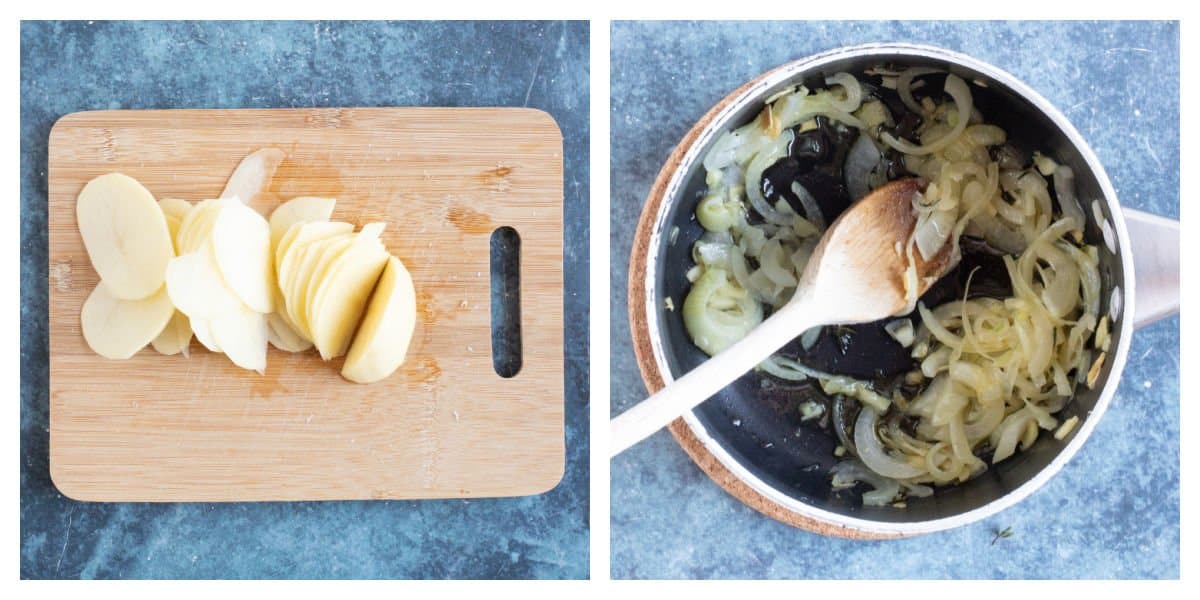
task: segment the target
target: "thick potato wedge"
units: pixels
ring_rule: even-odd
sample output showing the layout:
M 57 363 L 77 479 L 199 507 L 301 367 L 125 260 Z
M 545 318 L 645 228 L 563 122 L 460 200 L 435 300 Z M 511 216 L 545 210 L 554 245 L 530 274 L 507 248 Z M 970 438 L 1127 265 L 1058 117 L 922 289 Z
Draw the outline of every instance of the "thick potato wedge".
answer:
M 402 365 L 406 357 L 415 326 L 416 314 L 415 292 L 411 276 L 400 260 L 393 256 L 388 258 L 388 262 L 373 293 L 362 322 L 357 331 L 341 372 L 346 379 L 358 383 L 372 383 L 386 378 Z

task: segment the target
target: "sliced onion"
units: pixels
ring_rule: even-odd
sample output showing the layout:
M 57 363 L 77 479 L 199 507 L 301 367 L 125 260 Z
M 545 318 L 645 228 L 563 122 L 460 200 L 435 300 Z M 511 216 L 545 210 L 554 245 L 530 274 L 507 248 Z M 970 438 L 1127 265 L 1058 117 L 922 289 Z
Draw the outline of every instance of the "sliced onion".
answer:
M 833 104 L 836 109 L 847 113 L 851 113 L 857 110 L 861 104 L 863 95 L 861 86 L 858 80 L 853 75 L 844 72 L 840 72 L 825 78 L 826 85 L 837 85 L 843 87 L 847 96 L 846 100 L 836 101 Z
M 697 241 L 693 246 L 693 261 L 698 264 L 708 267 L 724 268 L 729 266 L 729 255 L 731 244 L 702 240 Z
M 837 103 L 832 100 L 832 94 L 828 91 L 823 91 L 812 94 L 792 94 L 777 101 L 773 108 L 778 125 L 782 128 L 789 128 L 817 116 L 824 116 L 858 129 L 864 128 L 862 122 L 847 111 L 841 109 Z
M 744 290 L 733 286 L 722 269 L 707 269 L 693 285 L 685 298 L 682 313 L 686 328 L 696 345 L 711 357 L 742 338 L 761 322 L 763 317 L 761 304 Z
M 794 362 L 777 355 L 768 358 L 758 365 L 758 367 L 770 374 L 781 379 L 792 381 L 802 381 L 808 379 L 810 376 L 807 369 L 802 370 L 794 368 Z
M 727 131 L 719 137 L 704 158 L 703 164 L 707 171 L 711 172 L 718 171 L 733 163 L 738 149 L 745 139 L 738 131 Z
M 848 152 L 843 169 L 844 177 L 848 192 L 853 202 L 865 196 L 871 189 L 870 183 L 871 175 L 880 164 L 881 154 L 869 136 L 860 134 Z
M 790 261 L 785 254 L 779 241 L 773 239 L 767 243 L 760 258 L 760 270 L 776 285 L 784 287 L 793 287 L 797 285 L 797 280 L 790 268 Z
M 730 250 L 729 255 L 729 259 L 731 266 L 731 272 L 739 286 L 749 291 L 760 302 L 764 300 L 755 287 L 751 285 L 749 267 L 742 251 L 738 246 L 733 246 Z
M 904 318 L 891 321 L 884 325 L 884 329 L 897 343 L 906 348 L 911 346 L 914 342 L 915 338 L 913 325 L 911 319 Z
M 862 502 L 864 506 L 882 506 L 892 503 L 898 496 L 901 490 L 901 483 L 873 472 L 858 461 L 854 460 L 845 460 L 835 465 L 831 470 L 832 477 L 831 486 L 835 489 L 842 489 L 852 487 L 858 483 L 864 483 L 872 487 L 872 491 L 863 493 Z
M 902 484 L 906 491 L 906 496 L 913 498 L 923 498 L 932 496 L 934 492 L 932 487 L 925 485 Z
M 915 100 L 912 94 L 914 79 L 919 76 L 941 72 L 937 69 L 916 67 L 903 70 L 898 77 L 896 89 L 904 105 L 914 112 L 920 114 L 925 114 L 924 108 Z
M 819 230 L 823 232 L 827 228 L 827 223 L 814 197 L 802 186 L 797 182 L 792 183 L 791 190 L 798 198 L 805 213 L 805 218 L 813 224 Z
M 917 249 L 925 260 L 931 260 L 942 248 L 950 238 L 953 231 L 958 213 L 954 210 L 934 210 L 923 215 L 919 218 L 912 235 Z
M 1054 275 L 1047 281 L 1043 275 L 1044 288 L 1041 295 L 1043 303 L 1052 317 L 1063 318 L 1079 305 L 1080 295 L 1080 274 L 1076 262 L 1066 253 L 1057 247 L 1049 244 L 1037 247 L 1037 256 L 1049 264 L 1049 269 Z
M 917 477 L 925 473 L 923 469 L 915 467 L 907 462 L 898 460 L 890 456 L 883 447 L 876 432 L 878 415 L 872 408 L 865 407 L 861 410 L 855 425 L 854 440 L 859 459 L 871 470 L 881 475 L 895 479 L 907 479 Z
M 815 238 L 808 238 L 800 244 L 790 257 L 791 262 L 798 277 L 801 273 L 802 274 L 807 265 L 816 246 L 818 240 Z
M 1085 224 L 1085 219 L 1083 211 L 1078 202 L 1076 195 L 1073 170 L 1064 165 L 1056 168 L 1053 175 L 1054 188 L 1063 217 L 1073 222 L 1077 231 L 1082 231 Z
M 986 213 L 975 216 L 965 230 L 966 234 L 980 236 L 991 246 L 1008 254 L 1019 254 L 1027 247 L 1027 241 L 1022 233 L 996 217 Z
M 1011 456 L 1015 452 L 1017 444 L 1025 430 L 1026 426 L 1033 418 L 1027 410 L 1022 409 L 1006 417 L 1001 425 L 992 435 L 992 443 L 995 449 L 993 454 L 992 463 L 995 464 Z
M 823 328 L 824 327 L 818 326 L 807 329 L 800 337 L 800 344 L 805 351 L 811 350 L 818 340 Z
M 776 225 L 787 226 L 791 225 L 791 219 L 781 214 L 768 204 L 761 191 L 762 183 L 762 174 L 765 169 L 787 154 L 788 149 L 794 137 L 793 133 L 789 130 L 783 133 L 778 139 L 753 158 L 747 167 L 746 174 L 746 194 L 753 208 L 762 215 L 765 220 Z
M 966 83 L 960 78 L 952 74 L 947 76 L 945 90 L 955 101 L 958 117 L 957 123 L 949 133 L 940 137 L 936 140 L 917 146 L 908 141 L 896 138 L 887 132 L 881 133 L 881 138 L 884 142 L 903 153 L 921 156 L 937 152 L 951 143 L 966 130 L 973 107 L 973 101 Z

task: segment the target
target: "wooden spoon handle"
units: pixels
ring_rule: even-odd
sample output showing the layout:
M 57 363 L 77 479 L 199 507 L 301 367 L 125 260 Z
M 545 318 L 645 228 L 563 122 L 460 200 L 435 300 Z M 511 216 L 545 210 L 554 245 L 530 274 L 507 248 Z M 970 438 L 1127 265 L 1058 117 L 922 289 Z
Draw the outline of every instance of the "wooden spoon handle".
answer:
M 751 331 L 746 337 L 705 362 L 640 403 L 610 421 L 610 456 L 614 457 L 693 408 L 760 363 L 809 327 L 821 324 L 821 319 L 810 311 L 808 303 L 793 300 Z

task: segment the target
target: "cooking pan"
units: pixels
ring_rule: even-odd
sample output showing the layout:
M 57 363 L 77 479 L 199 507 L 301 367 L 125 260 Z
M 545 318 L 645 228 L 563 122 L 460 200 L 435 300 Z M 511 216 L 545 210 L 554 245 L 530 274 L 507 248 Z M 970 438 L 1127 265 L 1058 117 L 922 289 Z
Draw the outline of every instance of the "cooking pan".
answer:
M 1006 129 L 1010 139 L 1047 154 L 1075 170 L 1078 197 L 1088 221 L 1084 237 L 1099 249 L 1103 289 L 1101 314 L 1111 315 L 1113 344 L 1094 388 L 1080 387 L 1058 418 L 1080 417 L 1079 425 L 1061 441 L 1043 432 L 1034 445 L 963 484 L 937 488 L 932 497 L 908 499 L 903 507 L 861 505 L 861 490 L 832 490 L 829 469 L 840 460 L 833 455 L 839 442 L 827 419 L 802 421 L 798 405 L 803 395 L 755 372 L 748 373 L 670 425 L 670 430 L 684 449 L 711 478 L 744 503 L 784 523 L 828 535 L 867 539 L 917 535 L 960 526 L 985 518 L 1025 498 L 1047 482 L 1084 444 L 1116 391 L 1135 328 L 1178 312 L 1178 222 L 1122 208 L 1100 162 L 1068 120 L 1044 98 L 1009 74 L 974 58 L 937 48 L 902 44 L 871 44 L 838 49 L 785 64 L 750 81 L 715 105 L 682 139 L 655 180 L 643 210 L 634 241 L 629 276 L 629 310 L 634 346 L 643 379 L 651 394 L 708 358 L 692 343 L 678 311 L 690 285 L 685 275 L 692 264 L 691 247 L 703 232 L 693 215 L 704 190 L 703 157 L 720 134 L 750 121 L 770 97 L 784 89 L 842 71 L 861 75 L 865 69 L 882 65 L 936 67 L 972 81 L 972 94 L 987 120 Z M 838 355 L 840 364 L 824 366 L 842 373 L 862 376 L 883 343 L 867 335 Z M 836 343 L 836 331 L 825 330 L 818 345 Z M 1091 207 L 1098 201 L 1099 219 Z

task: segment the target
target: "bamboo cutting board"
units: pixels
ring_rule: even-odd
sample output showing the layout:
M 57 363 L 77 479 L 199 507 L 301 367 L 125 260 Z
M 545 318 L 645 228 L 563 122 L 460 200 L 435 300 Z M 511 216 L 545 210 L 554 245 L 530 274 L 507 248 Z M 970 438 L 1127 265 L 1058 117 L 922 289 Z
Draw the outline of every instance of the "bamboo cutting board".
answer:
M 511 496 L 540 493 L 556 486 L 564 470 L 562 298 L 562 139 L 548 114 L 530 109 L 360 108 L 340 109 L 100 111 L 66 115 L 53 127 L 49 142 L 50 471 L 59 490 L 70 498 L 99 501 L 208 501 L 384 499 Z M 89 351 L 80 331 L 80 307 L 98 280 L 84 249 L 74 215 L 75 197 L 89 179 L 115 170 L 136 178 L 157 197 L 179 197 L 193 202 L 217 196 L 241 158 L 268 145 L 287 152 L 269 192 L 251 202 L 265 216 L 281 201 L 300 195 L 337 197 L 333 219 L 356 223 L 387 221 L 383 243 L 410 268 L 418 298 L 418 324 L 406 363 L 388 379 L 372 385 L 351 384 L 340 377 L 341 359 L 325 363 L 312 351 L 293 355 L 270 348 L 265 376 L 241 369 L 193 341 L 190 358 L 160 355 L 148 347 L 127 361 L 109 361 Z M 495 373 L 492 360 L 489 240 L 494 229 L 510 225 L 520 236 L 520 320 L 523 363 L 518 374 L 506 380 Z

